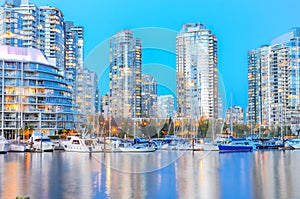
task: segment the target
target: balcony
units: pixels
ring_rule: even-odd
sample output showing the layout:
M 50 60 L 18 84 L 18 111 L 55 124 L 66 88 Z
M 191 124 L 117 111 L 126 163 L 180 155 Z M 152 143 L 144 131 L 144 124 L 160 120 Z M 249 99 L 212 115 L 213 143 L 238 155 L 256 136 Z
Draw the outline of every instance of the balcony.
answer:
M 25 117 L 24 120 L 27 121 L 38 121 L 39 119 L 39 117 Z

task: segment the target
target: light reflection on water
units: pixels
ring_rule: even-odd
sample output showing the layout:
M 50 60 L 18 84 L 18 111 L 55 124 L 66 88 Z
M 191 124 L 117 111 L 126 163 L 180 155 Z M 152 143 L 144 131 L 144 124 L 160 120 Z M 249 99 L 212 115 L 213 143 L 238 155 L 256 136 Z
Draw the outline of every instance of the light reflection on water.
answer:
M 12 153 L 0 155 L 0 198 L 7 199 L 14 198 L 18 195 L 30 195 L 31 199 L 74 198 L 116 198 L 120 199 L 133 198 L 249 198 L 295 198 L 299 196 L 297 188 L 300 174 L 300 151 L 262 151 L 250 153 L 225 153 L 211 152 L 206 157 L 204 152 L 195 152 L 194 157 L 191 152 L 159 151 L 153 153 L 146 154 L 102 153 L 92 155 L 88 154 L 59 152 L 49 153 Z

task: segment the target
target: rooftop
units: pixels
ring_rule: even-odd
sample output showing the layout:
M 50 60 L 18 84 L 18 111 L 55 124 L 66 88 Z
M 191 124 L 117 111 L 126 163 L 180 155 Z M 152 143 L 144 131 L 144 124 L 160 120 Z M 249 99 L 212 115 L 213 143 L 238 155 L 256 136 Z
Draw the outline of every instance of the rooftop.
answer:
M 0 45 L 0 60 L 6 60 L 21 61 L 36 62 L 44 64 L 49 65 L 49 63 L 45 57 L 40 50 L 32 48 L 25 48 L 8 46 Z

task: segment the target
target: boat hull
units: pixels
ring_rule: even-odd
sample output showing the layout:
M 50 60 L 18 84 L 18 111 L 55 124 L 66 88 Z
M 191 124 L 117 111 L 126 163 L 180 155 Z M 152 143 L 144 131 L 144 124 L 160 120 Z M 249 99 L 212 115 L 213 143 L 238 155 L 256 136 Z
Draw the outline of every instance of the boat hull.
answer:
M 123 152 L 138 153 L 142 153 L 153 152 L 157 149 L 153 148 L 142 148 L 126 147 L 119 147 L 120 151 Z
M 63 146 L 65 151 L 70 152 L 75 152 L 88 153 L 92 152 L 93 153 L 102 152 L 103 150 L 101 146 L 92 147 L 90 146 L 79 146 L 69 145 L 65 145 Z
M 4 154 L 8 152 L 9 144 L 6 142 L 1 142 L 0 145 L 0 154 Z
M 26 150 L 26 146 L 22 144 L 17 144 L 11 143 L 9 146 L 8 152 L 25 152 Z
M 249 152 L 253 150 L 253 147 L 251 146 L 244 146 L 236 145 L 238 146 L 230 145 L 219 145 L 218 147 L 220 152 Z
M 209 144 L 202 144 L 202 150 L 205 151 L 219 151 L 219 150 L 218 146 L 211 143 L 207 143 Z
M 300 148 L 300 144 L 293 144 L 290 146 L 294 149 L 295 149 L 299 150 Z

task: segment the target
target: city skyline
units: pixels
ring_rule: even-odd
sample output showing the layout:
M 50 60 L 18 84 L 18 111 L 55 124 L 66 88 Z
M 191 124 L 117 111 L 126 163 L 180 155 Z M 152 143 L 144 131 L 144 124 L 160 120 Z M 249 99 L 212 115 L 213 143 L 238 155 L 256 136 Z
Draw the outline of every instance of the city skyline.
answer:
M 300 16 L 296 9 L 299 2 L 294 0 L 290 0 L 283 4 L 279 1 L 258 1 L 258 0 L 245 3 L 238 1 L 225 1 L 221 0 L 209 1 L 173 1 L 172 9 L 169 8 L 168 2 L 155 1 L 145 2 L 142 5 L 136 1 L 122 2 L 117 1 L 113 2 L 109 2 L 87 1 L 90 3 L 74 2 L 69 0 L 61 1 L 51 1 L 51 5 L 59 8 L 64 12 L 66 19 L 71 19 L 75 21 L 86 28 L 86 45 L 85 57 L 99 44 L 120 30 L 126 28 L 131 29 L 145 27 L 152 27 L 169 28 L 178 32 L 183 24 L 191 22 L 198 22 L 206 24 L 207 27 L 212 30 L 219 40 L 219 69 L 224 82 L 227 96 L 232 92 L 233 94 L 233 104 L 239 105 L 246 109 L 247 107 L 247 53 L 249 49 L 255 49 L 282 34 L 286 32 L 293 27 L 300 25 L 297 20 Z M 167 55 L 164 59 L 156 60 L 157 62 L 168 65 L 175 69 L 175 60 L 168 59 Z M 49 3 L 43 0 L 32 0 L 31 2 L 41 5 Z M 151 58 L 147 57 L 143 57 L 143 64 L 152 62 Z M 107 7 L 113 7 L 117 10 L 114 15 L 110 15 L 110 9 Z M 194 5 L 186 9 L 182 9 L 182 5 Z M 101 86 L 100 88 L 101 95 L 107 94 Z M 276 14 L 273 10 L 281 10 L 281 15 Z M 69 5 L 72 5 L 72 9 L 68 9 Z M 154 16 L 152 10 L 156 10 Z M 84 15 L 77 15 L 81 12 Z M 148 55 L 144 52 L 144 56 Z M 156 58 L 161 56 L 153 56 Z M 109 21 L 106 16 L 109 16 Z

